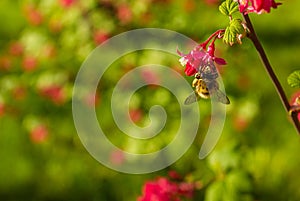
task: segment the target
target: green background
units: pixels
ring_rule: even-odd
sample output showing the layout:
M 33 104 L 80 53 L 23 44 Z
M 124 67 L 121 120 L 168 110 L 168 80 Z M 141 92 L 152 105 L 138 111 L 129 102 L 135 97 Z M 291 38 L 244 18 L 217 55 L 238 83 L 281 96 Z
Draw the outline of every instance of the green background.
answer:
M 71 105 L 72 89 L 76 74 L 85 58 L 104 39 L 132 29 L 149 27 L 170 29 L 186 35 L 199 42 L 203 41 L 216 30 L 226 26 L 229 20 L 218 11 L 218 1 L 183 0 L 165 0 L 99 1 L 93 0 L 77 1 L 69 7 L 65 7 L 57 0 L 46 0 L 36 1 L 22 0 L 16 1 L 0 0 L 0 107 L 5 106 L 0 112 L 0 200 L 118 200 L 132 201 L 142 194 L 142 185 L 148 180 L 152 180 L 158 176 L 166 176 L 169 170 L 176 170 L 190 181 L 200 181 L 204 186 L 195 193 L 194 200 L 217 201 L 225 200 L 238 201 L 246 200 L 267 201 L 271 200 L 286 201 L 300 201 L 299 187 L 300 183 L 300 145 L 299 136 L 290 121 L 270 80 L 263 67 L 253 46 L 249 40 L 244 39 L 243 44 L 230 47 L 217 41 L 217 55 L 225 58 L 228 64 L 222 68 L 222 76 L 226 91 L 231 103 L 227 108 L 227 117 L 222 135 L 213 152 L 204 160 L 198 160 L 198 152 L 209 125 L 210 115 L 210 107 L 208 101 L 199 101 L 201 119 L 196 140 L 186 154 L 174 164 L 161 171 L 145 175 L 132 175 L 115 172 L 103 166 L 90 156 L 81 143 L 73 123 Z M 160 104 L 164 106 L 170 118 L 163 132 L 145 145 L 137 147 L 135 142 L 121 135 L 111 116 L 109 97 L 115 85 L 120 77 L 134 67 L 154 61 L 158 61 L 163 65 L 173 68 L 184 75 L 183 69 L 176 58 L 162 55 L 156 52 L 140 52 L 126 56 L 113 64 L 99 84 L 96 108 L 100 123 L 106 132 L 108 138 L 123 149 L 138 152 L 158 150 L 172 140 L 174 132 L 178 129 L 179 107 L 175 97 L 162 87 L 145 87 L 139 90 L 131 102 L 131 109 L 138 125 L 145 125 L 149 121 L 147 114 L 151 105 Z M 277 75 L 288 97 L 292 97 L 296 90 L 289 87 L 285 78 L 294 70 L 299 69 L 300 41 L 299 0 L 286 1 L 277 9 L 262 15 L 250 14 L 251 19 Z M 24 62 L 28 58 L 34 58 L 35 63 L 31 71 Z M 40 139 L 33 132 L 40 124 L 44 129 Z M 45 91 L 45 87 L 58 87 L 56 92 Z M 16 52 L 15 44 L 20 44 L 22 52 Z M 190 83 L 193 78 L 185 77 Z

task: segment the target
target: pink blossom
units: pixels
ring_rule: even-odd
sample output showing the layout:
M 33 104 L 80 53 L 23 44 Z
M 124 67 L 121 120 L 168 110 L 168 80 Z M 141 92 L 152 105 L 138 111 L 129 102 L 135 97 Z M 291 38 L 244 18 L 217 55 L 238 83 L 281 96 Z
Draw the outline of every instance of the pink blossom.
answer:
M 176 180 L 181 180 L 182 178 L 182 176 L 180 174 L 173 170 L 172 170 L 168 172 L 169 177 Z
M 119 150 L 114 150 L 116 151 L 112 151 L 110 155 L 110 162 L 115 165 L 120 165 L 124 163 L 125 159 L 124 153 L 123 152 Z
M 30 24 L 36 26 L 40 25 L 43 21 L 43 17 L 41 12 L 36 8 L 32 5 L 26 5 L 24 9 L 25 15 L 27 19 Z
M 30 137 L 32 141 L 32 142 L 37 143 L 41 143 L 45 141 L 48 135 L 48 130 L 45 125 L 41 124 L 40 124 L 36 126 L 30 131 Z
M 181 201 L 181 198 L 191 198 L 193 194 L 194 188 L 194 184 L 192 183 L 180 182 L 174 182 L 169 180 L 169 179 L 162 177 L 161 177 L 153 181 L 148 181 L 144 186 L 143 191 L 143 195 L 136 200 L 141 201 Z
M 47 46 L 46 44 L 42 50 L 42 56 L 45 58 L 50 59 L 55 57 L 57 53 L 57 51 L 54 45 L 50 44 L 47 44 Z
M 160 82 L 160 77 L 153 71 L 147 69 L 143 69 L 141 72 L 141 76 L 144 82 L 148 84 L 157 84 L 157 86 Z
M 177 50 L 178 54 L 181 56 L 180 60 L 179 60 L 182 65 L 186 67 L 185 70 L 186 75 L 191 76 L 192 76 L 197 72 L 201 73 L 205 78 L 205 75 L 210 76 L 216 76 L 217 74 L 217 70 L 214 63 L 216 63 L 220 65 L 225 65 L 226 63 L 225 59 L 215 57 L 214 54 L 215 48 L 213 42 L 208 48 L 206 51 L 203 47 L 203 45 L 199 45 L 194 48 L 190 53 L 186 54 L 184 54 Z
M 93 36 L 94 43 L 97 45 L 101 44 L 102 43 L 108 39 L 109 39 L 109 34 L 105 31 L 99 30 L 95 32 Z
M 23 51 L 24 53 L 24 48 L 22 44 L 19 42 L 12 42 L 14 43 L 10 44 L 9 50 L 10 54 L 14 56 L 18 56 L 22 55 Z
M 127 24 L 132 21 L 133 17 L 133 14 L 131 9 L 128 4 L 124 4 L 120 5 L 117 9 L 117 16 L 121 23 L 123 24 Z
M 95 95 L 94 93 L 88 93 L 85 97 L 85 99 L 84 99 L 87 106 L 92 107 L 96 106 L 98 105 L 100 101 L 100 97 L 98 93 L 96 91 Z
M 77 0 L 61 0 L 59 1 L 62 6 L 67 8 L 68 7 L 72 6 L 75 2 Z
M 273 8 L 277 8 L 282 3 L 276 3 L 275 0 L 238 0 L 239 5 L 239 9 L 241 13 L 245 13 L 254 12 L 258 14 L 265 13 L 263 12 L 270 13 L 272 7 Z
M 63 88 L 60 86 L 52 85 L 54 86 L 49 86 L 41 88 L 40 91 L 41 95 L 49 99 L 56 104 L 59 105 L 64 103 L 66 99 L 66 97 L 64 93 Z
M 133 122 L 136 123 L 140 121 L 142 119 L 143 115 L 143 111 L 140 109 L 130 109 L 129 112 L 130 117 Z
M 22 62 L 22 66 L 25 71 L 32 71 L 37 67 L 37 63 L 38 63 L 36 58 L 32 56 L 28 56 L 24 58 Z

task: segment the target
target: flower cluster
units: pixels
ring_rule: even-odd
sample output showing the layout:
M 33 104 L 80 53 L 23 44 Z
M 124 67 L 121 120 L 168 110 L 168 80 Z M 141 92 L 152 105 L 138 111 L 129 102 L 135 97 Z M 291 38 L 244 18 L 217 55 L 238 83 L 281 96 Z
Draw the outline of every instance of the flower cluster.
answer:
M 269 13 L 271 10 L 271 8 L 277 8 L 282 3 L 276 3 L 275 0 L 238 0 L 239 5 L 239 9 L 241 13 L 247 13 L 254 12 L 258 14 L 260 14 L 265 12 Z
M 186 75 L 191 76 L 195 75 L 198 71 L 199 72 L 202 78 L 214 79 L 218 76 L 217 71 L 217 70 L 214 63 L 216 63 L 220 65 L 225 65 L 226 61 L 225 60 L 221 58 L 215 57 L 214 53 L 215 51 L 215 47 L 214 42 L 216 38 L 220 38 L 221 37 L 221 33 L 223 33 L 223 30 L 220 30 L 211 35 L 208 40 L 201 44 L 195 47 L 191 52 L 187 54 L 183 54 L 183 53 L 177 50 L 178 54 L 181 56 L 180 60 L 179 60 L 182 65 L 185 66 L 185 71 Z M 213 37 L 213 40 L 209 46 L 207 47 L 208 43 Z
M 159 177 L 154 181 L 150 181 L 146 182 L 143 188 L 143 195 L 138 198 L 137 201 L 181 201 L 181 198 L 192 198 L 195 186 L 195 184 L 194 183 L 182 182 L 176 182 L 164 177 Z

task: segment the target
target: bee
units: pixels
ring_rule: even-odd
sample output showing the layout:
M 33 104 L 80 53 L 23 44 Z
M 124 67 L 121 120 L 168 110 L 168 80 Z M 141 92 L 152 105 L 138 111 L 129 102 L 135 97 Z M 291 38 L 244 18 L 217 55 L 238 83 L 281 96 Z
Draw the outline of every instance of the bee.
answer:
M 192 87 L 196 88 L 195 89 L 194 92 L 187 97 L 184 103 L 186 105 L 196 102 L 202 98 L 205 99 L 207 99 L 211 97 L 212 99 L 222 103 L 225 104 L 230 104 L 230 100 L 229 99 L 223 92 L 219 90 L 219 85 L 216 79 L 202 79 L 200 73 L 196 73 L 195 78 L 192 83 Z

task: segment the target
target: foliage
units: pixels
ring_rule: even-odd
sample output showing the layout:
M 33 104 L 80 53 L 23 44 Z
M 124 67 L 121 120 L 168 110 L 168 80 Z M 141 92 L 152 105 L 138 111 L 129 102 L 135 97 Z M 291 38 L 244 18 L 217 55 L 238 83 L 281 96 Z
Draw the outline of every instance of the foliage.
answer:
M 204 41 L 210 32 L 219 29 L 221 24 L 226 26 L 227 22 L 222 14 L 217 14 L 219 1 L 215 0 L 126 0 L 21 0 L 17 1 L 1 0 L 0 5 L 0 16 L 2 25 L 0 29 L 0 159 L 0 200 L 120 200 L 129 201 L 136 200 L 142 193 L 142 185 L 149 180 L 153 181 L 157 176 L 165 176 L 169 170 L 175 170 L 184 176 L 186 182 L 198 182 L 194 200 L 212 201 L 217 200 L 258 200 L 262 201 L 275 200 L 299 200 L 300 175 L 298 169 L 300 162 L 299 154 L 300 148 L 299 137 L 290 123 L 270 81 L 267 76 L 250 42 L 244 39 L 243 46 L 234 46 L 230 48 L 220 43 L 216 55 L 226 58 L 228 65 L 220 69 L 231 103 L 227 108 L 227 117 L 222 137 L 213 152 L 203 161 L 197 157 L 210 120 L 210 103 L 202 99 L 199 103 L 201 113 L 198 134 L 192 146 L 182 158 L 165 170 L 146 175 L 130 175 L 118 173 L 103 166 L 90 156 L 81 143 L 74 126 L 72 118 L 71 101 L 73 85 L 76 75 L 82 63 L 92 50 L 107 39 L 120 33 L 137 28 L 154 27 L 170 29 L 184 34 L 198 41 Z M 147 125 L 149 119 L 147 115 L 152 105 L 160 104 L 165 108 L 168 115 L 168 121 L 164 130 L 157 137 L 145 144 L 141 144 L 124 135 L 114 123 L 109 105 L 110 99 L 114 86 L 121 76 L 136 66 L 159 61 L 161 65 L 169 66 L 182 74 L 184 70 L 180 65 L 177 58 L 150 51 L 143 51 L 127 55 L 115 62 L 105 74 L 98 87 L 96 97 L 86 94 L 86 104 L 91 107 L 95 105 L 99 122 L 112 142 L 125 150 L 134 152 L 159 150 L 174 138 L 174 131 L 178 129 L 180 111 L 175 97 L 164 88 L 149 86 L 141 88 L 132 98 L 130 111 L 131 117 L 138 125 Z M 272 15 L 253 16 L 257 31 L 275 68 L 276 73 L 288 95 L 295 93 L 295 89 L 289 87 L 285 80 L 288 74 L 298 68 L 298 58 L 294 56 L 300 53 L 298 12 L 300 5 L 298 1 L 287 1 L 277 10 L 272 10 Z M 111 153 L 111 162 L 122 165 L 122 157 L 117 153 Z
M 298 70 L 296 71 L 295 71 L 291 74 L 289 75 L 287 80 L 289 85 L 292 87 L 299 88 L 300 88 L 300 71 Z

